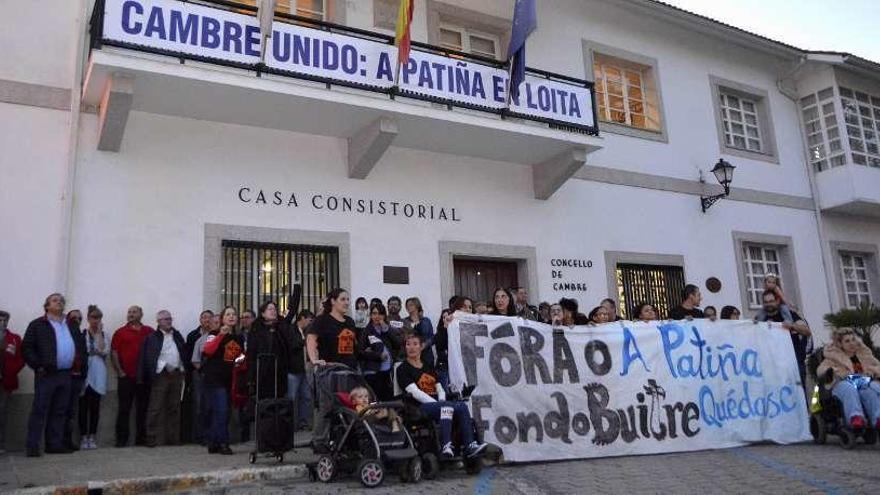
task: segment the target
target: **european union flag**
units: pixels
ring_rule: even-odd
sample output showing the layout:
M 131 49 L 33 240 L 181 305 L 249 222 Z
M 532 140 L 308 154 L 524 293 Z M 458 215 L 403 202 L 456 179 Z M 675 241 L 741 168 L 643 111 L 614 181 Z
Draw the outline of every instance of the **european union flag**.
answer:
M 537 26 L 536 4 L 535 0 L 516 0 L 510 41 L 508 49 L 508 60 L 511 65 L 510 84 L 509 91 L 512 98 L 519 99 L 519 87 L 525 77 L 525 47 L 526 39 Z

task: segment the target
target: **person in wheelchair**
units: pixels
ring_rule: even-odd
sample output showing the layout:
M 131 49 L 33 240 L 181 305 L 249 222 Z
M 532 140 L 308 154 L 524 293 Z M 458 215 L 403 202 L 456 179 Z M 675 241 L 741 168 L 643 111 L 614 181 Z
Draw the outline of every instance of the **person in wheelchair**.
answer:
M 880 376 L 880 362 L 873 355 L 871 351 L 851 329 L 840 329 L 832 332 L 832 342 L 825 346 L 823 360 L 817 368 L 817 376 L 826 379 L 826 387 L 830 388 L 833 396 L 841 401 L 846 420 L 853 429 L 861 429 L 870 424 L 876 429 L 880 429 L 880 384 L 877 380 Z
M 399 365 L 396 373 L 398 385 L 409 397 L 419 403 L 421 412 L 433 420 L 439 422 L 441 434 L 441 455 L 447 459 L 455 456 L 452 440 L 453 421 L 455 420 L 461 432 L 461 441 L 465 456 L 470 457 L 476 456 L 486 448 L 486 444 L 479 442 L 474 438 L 472 418 L 465 402 L 446 402 L 446 394 L 431 364 L 422 362 L 422 349 L 424 345 L 421 334 L 409 333 L 405 338 L 405 348 L 406 360 Z

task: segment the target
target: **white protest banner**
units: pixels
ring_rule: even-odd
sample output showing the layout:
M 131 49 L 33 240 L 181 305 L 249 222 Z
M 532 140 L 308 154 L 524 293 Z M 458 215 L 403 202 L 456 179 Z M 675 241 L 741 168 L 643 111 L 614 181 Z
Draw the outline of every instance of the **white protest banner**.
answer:
M 136 49 L 142 47 L 163 53 L 184 55 L 253 66 L 260 62 L 262 47 L 259 23 L 255 16 L 176 0 L 105 0 L 102 41 Z M 351 84 L 368 89 L 386 91 L 393 86 L 397 60 L 397 48 L 387 43 L 294 24 L 275 21 L 266 60 L 267 68 L 289 75 Z M 399 88 L 402 94 L 448 101 L 490 111 L 499 111 L 507 107 L 507 73 L 506 69 L 456 57 L 450 57 L 413 49 L 407 63 L 402 66 Z M 520 87 L 520 97 L 510 103 L 510 112 L 517 116 L 595 128 L 592 90 L 587 84 L 528 75 Z
M 732 447 L 762 441 L 789 443 L 810 440 L 808 412 L 789 333 L 776 324 L 724 320 L 720 321 L 616 322 L 593 327 L 556 328 L 523 319 L 458 313 L 449 330 L 450 383 L 460 388 L 464 384 L 476 385 L 470 404 L 475 423 L 484 431 L 484 439 L 501 447 L 506 460 L 517 462 L 672 452 Z

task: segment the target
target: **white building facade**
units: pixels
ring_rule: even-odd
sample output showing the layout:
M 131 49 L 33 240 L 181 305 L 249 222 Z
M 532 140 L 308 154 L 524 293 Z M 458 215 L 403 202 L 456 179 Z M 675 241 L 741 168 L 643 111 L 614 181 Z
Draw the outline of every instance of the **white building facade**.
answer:
M 0 274 L 0 307 L 12 313 L 11 329 L 21 332 L 51 291 L 67 294 L 69 308 L 99 304 L 109 327 L 121 326 L 129 304 L 143 305 L 149 325 L 158 309 L 170 309 L 180 330 L 194 328 L 202 308 L 253 307 L 266 296 L 284 299 L 293 281 L 304 283 L 305 306 L 315 309 L 323 293 L 337 284 L 365 297 L 419 296 L 432 320 L 455 292 L 481 299 L 495 284 L 527 286 L 533 303 L 575 296 L 585 312 L 609 295 L 625 309 L 644 300 L 673 305 L 685 282 L 702 287 L 704 305 L 736 305 L 747 315 L 757 309 L 763 273 L 780 273 L 786 294 L 824 341 L 823 314 L 880 298 L 880 65 L 845 54 L 808 52 L 649 0 L 538 1 L 538 28 L 527 42 L 528 67 L 594 84 L 599 134 L 555 123 L 259 70 L 255 67 L 102 42 L 102 12 L 117 0 L 7 2 L 0 39 L 6 51 L 0 65 Z M 514 0 L 416 0 L 412 38 L 447 56 L 476 55 L 504 63 Z M 310 27 L 348 37 L 379 39 L 393 33 L 397 2 L 386 0 L 279 1 L 276 25 L 319 20 Z M 703 213 L 699 198 L 722 191 L 709 171 L 720 158 L 737 166 L 729 196 Z M 253 0 L 233 7 L 203 0 L 185 3 L 253 15 Z M 27 377 L 21 392 L 32 391 Z

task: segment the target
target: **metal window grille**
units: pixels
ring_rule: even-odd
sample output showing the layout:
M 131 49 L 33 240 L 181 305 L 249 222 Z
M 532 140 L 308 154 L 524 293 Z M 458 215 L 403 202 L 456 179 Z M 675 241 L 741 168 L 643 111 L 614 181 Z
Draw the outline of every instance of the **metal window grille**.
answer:
M 760 309 L 762 305 L 762 295 L 764 291 L 764 278 L 766 274 L 776 274 L 780 281 L 784 279 L 781 271 L 780 254 L 778 248 L 774 246 L 766 246 L 751 244 L 743 244 L 743 254 L 744 272 L 746 280 L 750 309 Z
M 862 303 L 869 303 L 871 302 L 867 263 L 865 256 L 858 254 L 842 253 L 840 257 L 846 302 L 847 308 L 856 308 Z
M 649 303 L 655 306 L 658 312 L 658 318 L 666 320 L 670 308 L 680 303 L 682 299 L 685 285 L 683 267 L 673 266 L 627 264 L 618 264 L 616 271 L 620 312 L 623 317 L 630 320 L 638 317 L 632 313 L 635 306 L 644 303 Z
M 302 284 L 302 301 L 299 309 L 308 309 L 316 313 L 321 310 L 321 302 L 328 292 L 339 285 L 339 255 L 337 247 L 320 246 L 272 244 L 225 240 L 222 243 L 222 263 L 223 285 L 221 289 L 221 297 L 224 305 L 232 305 L 240 311 L 251 309 L 255 311 L 262 302 L 271 299 L 276 301 L 280 314 L 285 314 L 291 305 L 290 295 L 296 282 Z

